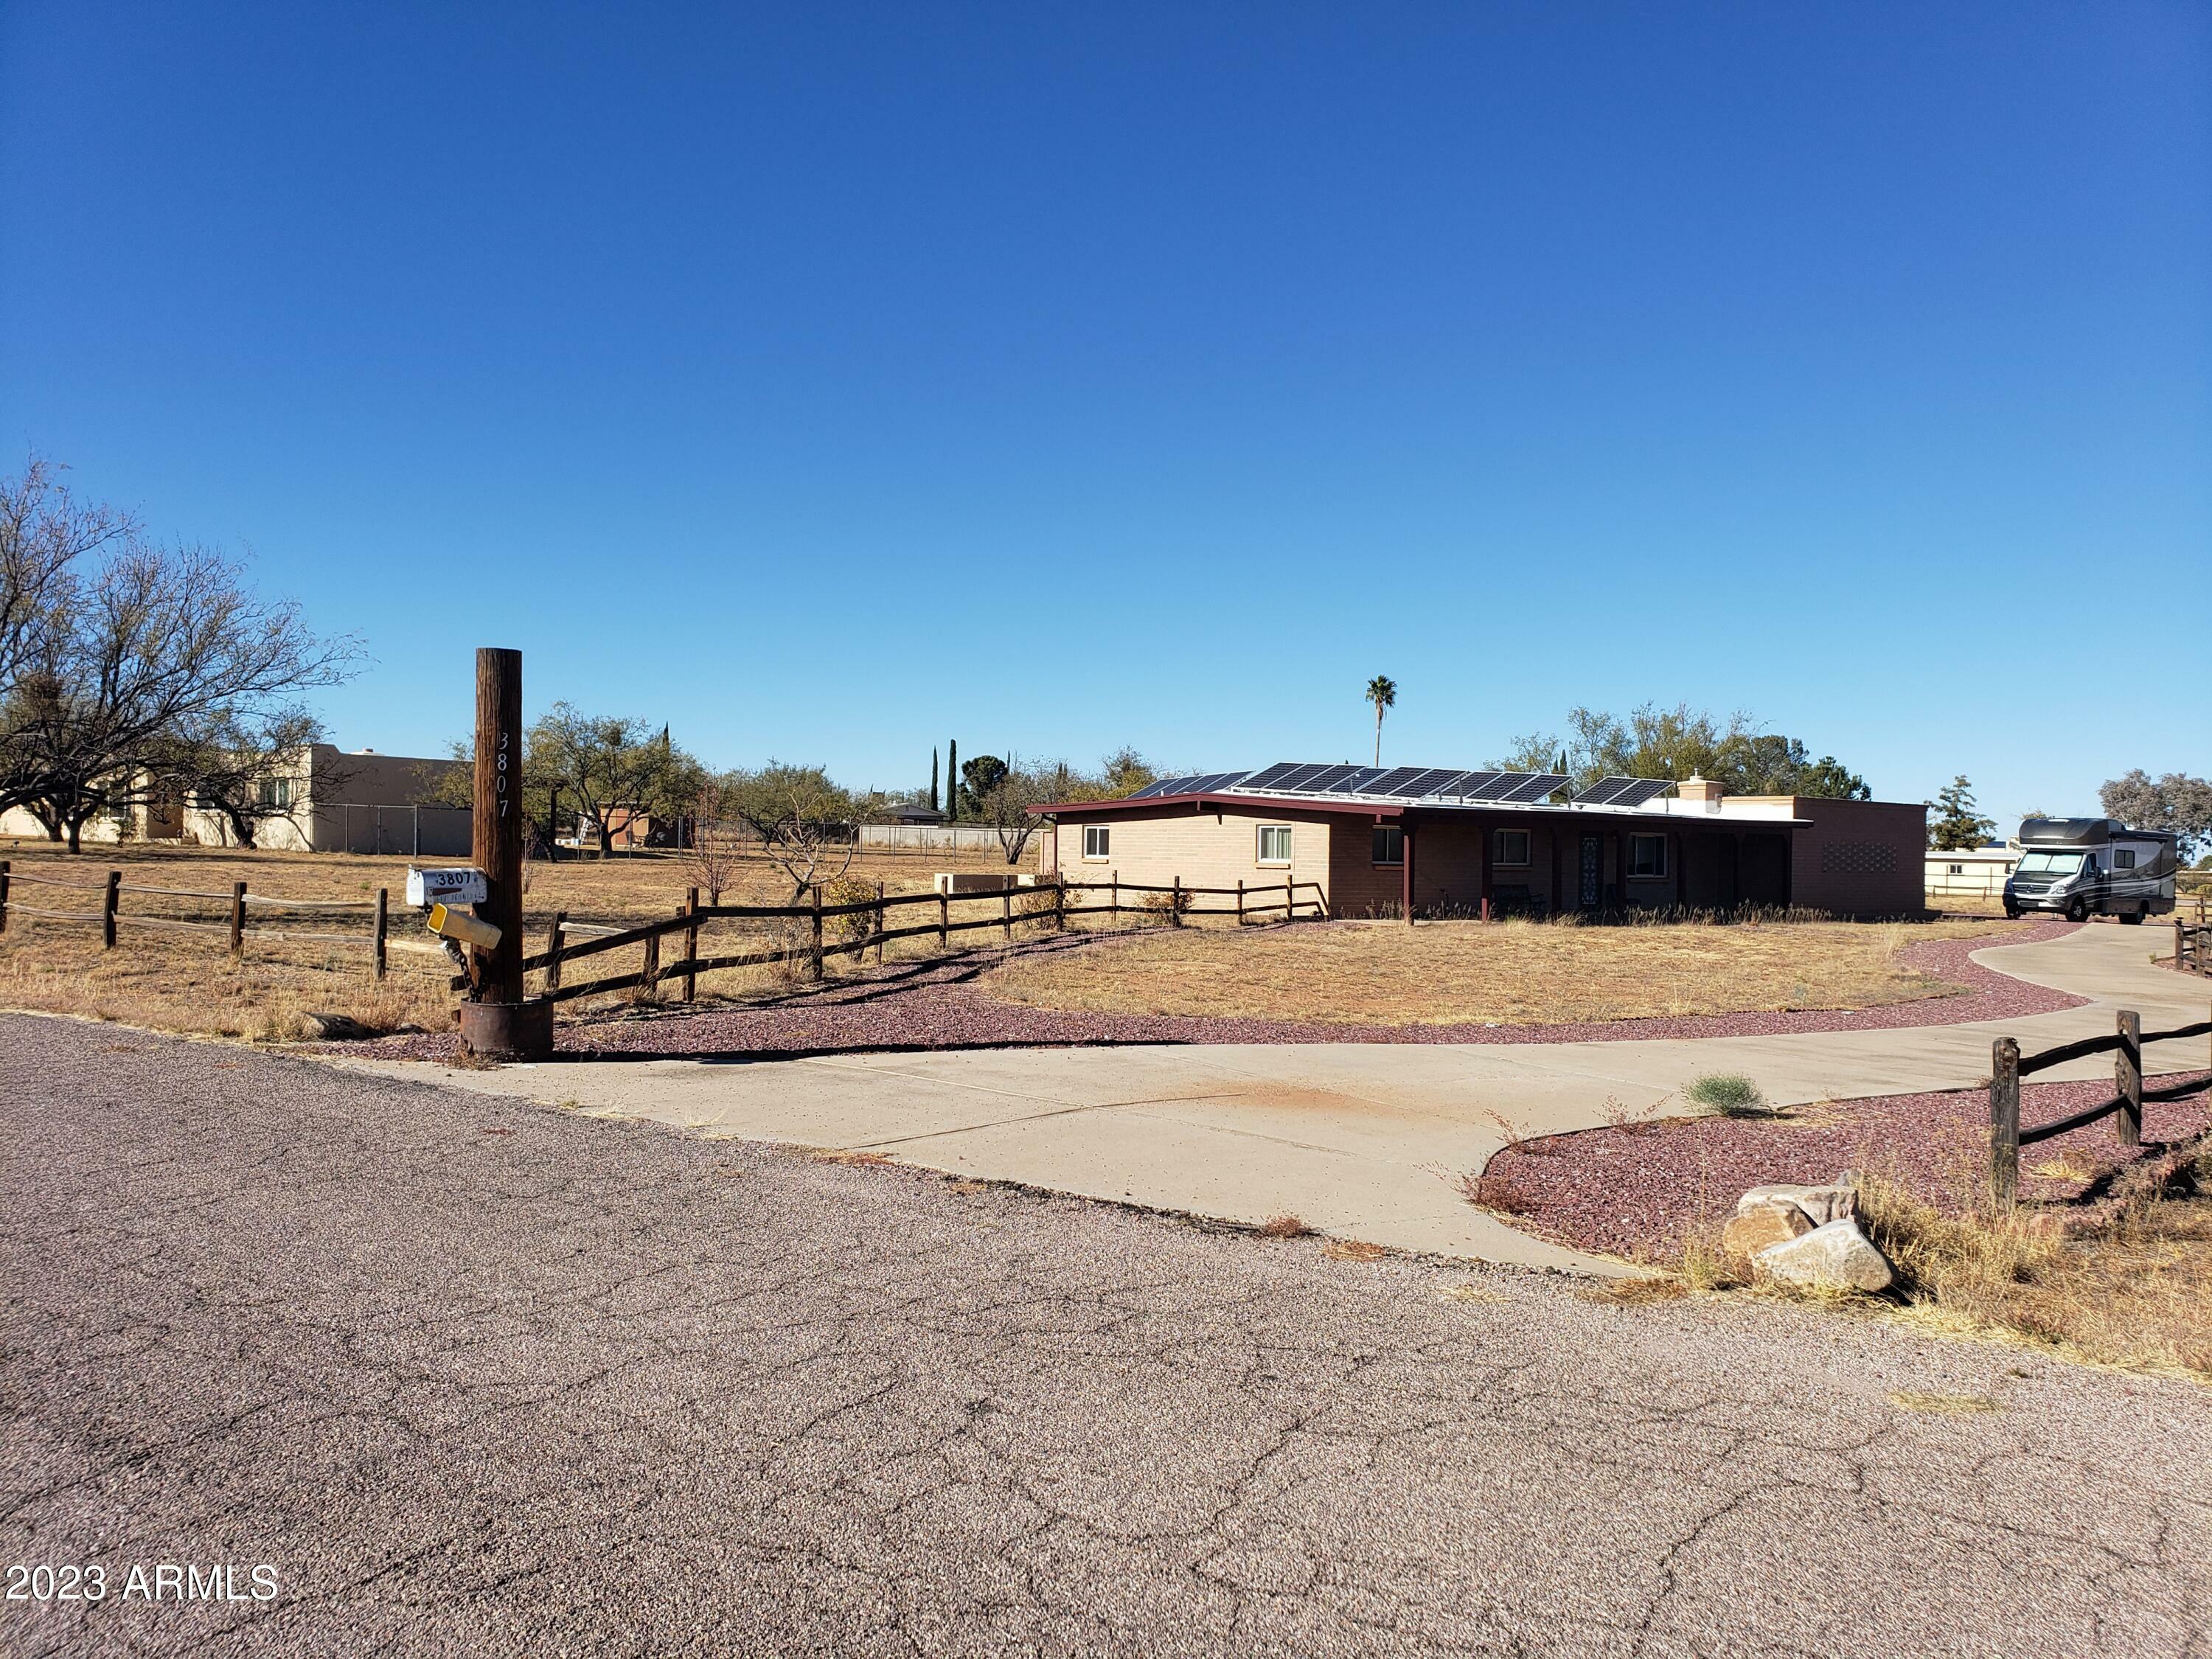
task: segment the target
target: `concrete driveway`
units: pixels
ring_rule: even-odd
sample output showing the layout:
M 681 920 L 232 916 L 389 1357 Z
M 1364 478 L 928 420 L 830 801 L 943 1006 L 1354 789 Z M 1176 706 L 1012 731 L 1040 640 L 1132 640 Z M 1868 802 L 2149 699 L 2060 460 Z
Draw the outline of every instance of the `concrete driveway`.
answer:
M 927 1168 L 1252 1224 L 1288 1213 L 1325 1232 L 1439 1255 L 1595 1272 L 1621 1272 L 1620 1264 L 1543 1243 L 1470 1207 L 1458 1194 L 1459 1176 L 1482 1169 L 1510 1134 L 1540 1136 L 1681 1109 L 1676 1093 L 1694 1076 L 1717 1070 L 1748 1074 L 1778 1105 L 1968 1086 L 1987 1079 L 1991 1040 L 2008 1033 L 2031 1050 L 2112 1030 L 2115 1008 L 2134 1007 L 2152 1030 L 2206 1018 L 2212 987 L 2149 965 L 2154 931 L 2106 924 L 2042 943 L 1989 948 L 1973 959 L 1999 972 L 2093 999 L 2086 1007 L 2001 1022 L 1862 1032 L 1500 1046 L 1308 1045 L 1010 1049 L 776 1060 L 577 1060 L 476 1073 L 406 1061 L 340 1060 L 391 1075 L 434 1075 L 458 1086 L 606 1115 L 653 1119 L 709 1135 L 866 1151 Z M 2150 1049 L 2148 1069 L 2176 1072 L 2204 1066 L 2209 1045 L 2200 1041 Z M 2110 1058 L 2078 1062 L 2043 1075 L 2053 1079 L 2111 1074 Z

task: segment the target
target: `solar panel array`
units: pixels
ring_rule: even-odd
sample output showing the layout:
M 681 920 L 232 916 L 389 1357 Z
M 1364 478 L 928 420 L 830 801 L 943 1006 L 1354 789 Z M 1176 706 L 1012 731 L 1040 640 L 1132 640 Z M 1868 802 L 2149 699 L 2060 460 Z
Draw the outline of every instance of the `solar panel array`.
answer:
M 1376 768 L 1343 764 L 1282 763 L 1256 771 L 1177 775 L 1160 780 L 1135 793 L 1131 799 L 1212 793 L 1227 791 L 1340 795 L 1401 799 L 1534 805 L 1543 804 L 1571 781 L 1559 774 L 1416 767 Z

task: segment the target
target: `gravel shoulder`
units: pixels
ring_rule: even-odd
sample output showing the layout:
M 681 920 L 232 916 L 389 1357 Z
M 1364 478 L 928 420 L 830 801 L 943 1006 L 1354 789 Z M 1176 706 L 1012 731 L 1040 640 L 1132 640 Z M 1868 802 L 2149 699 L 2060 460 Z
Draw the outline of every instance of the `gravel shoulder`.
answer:
M 0 1649 L 21 1653 L 1493 1652 L 1767 1654 L 2198 1654 L 2212 1617 L 2212 1417 L 2201 1390 L 1787 1309 L 1705 1299 L 1622 1308 L 1548 1275 L 1330 1257 L 1315 1240 L 1262 1240 L 1019 1189 L 849 1164 L 111 1028 L 0 1018 L 5 1423 L 0 1490 L 9 1560 L 270 1564 L 283 1588 L 269 1602 L 0 1607 Z

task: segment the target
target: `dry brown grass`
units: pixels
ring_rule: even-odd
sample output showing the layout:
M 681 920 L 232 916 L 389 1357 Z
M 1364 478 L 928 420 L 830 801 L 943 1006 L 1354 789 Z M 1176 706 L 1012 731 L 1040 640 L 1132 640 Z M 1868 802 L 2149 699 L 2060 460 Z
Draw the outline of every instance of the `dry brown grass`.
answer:
M 42 842 L 0 841 L 16 877 L 7 932 L 0 936 L 0 1004 L 202 1035 L 271 1042 L 298 1040 L 307 1013 L 343 1013 L 375 1031 L 448 1029 L 454 1019 L 450 964 L 404 901 L 405 859 L 137 844 L 94 847 L 74 857 Z M 525 916 L 532 949 L 541 948 L 554 912 L 565 910 L 572 921 L 615 927 L 674 914 L 691 878 L 679 858 L 650 856 L 531 864 Z M 130 891 L 145 886 L 223 895 L 240 879 L 258 896 L 368 904 L 380 887 L 391 894 L 389 973 L 380 985 L 371 975 L 368 909 L 285 913 L 254 905 L 244 960 L 229 957 L 225 933 L 133 925 L 133 916 L 223 922 L 228 900 L 168 898 Z M 937 869 L 1005 868 L 995 854 L 873 854 L 856 858 L 852 874 L 894 893 L 925 891 Z M 21 908 L 96 912 L 107 870 L 125 872 L 118 948 L 103 951 L 97 922 L 38 921 Z M 725 903 L 787 903 L 791 889 L 781 873 L 757 854 L 744 860 Z M 772 971 L 707 975 L 702 995 L 774 988 Z M 280 940 L 277 931 L 343 935 L 338 945 Z M 635 969 L 635 951 L 602 958 L 611 972 Z M 934 947 L 928 939 L 890 947 L 892 957 Z M 79 884 L 73 889 L 52 887 L 24 876 Z
M 1324 1245 L 1322 1255 L 1331 1260 L 1367 1263 L 1380 1260 L 1388 1253 L 1383 1247 L 1366 1241 L 1336 1239 Z
M 1293 1214 L 1280 1214 L 1267 1218 L 1257 1230 L 1263 1236 L 1278 1238 L 1291 1238 L 1305 1236 L 1310 1230 L 1302 1218 Z
M 1965 1334 L 1992 1335 L 2044 1346 L 2097 1363 L 2212 1376 L 2212 1198 L 2202 1189 L 2212 1182 L 2212 1154 L 2205 1154 L 2188 1178 L 2197 1188 L 2170 1194 L 2140 1194 L 2093 1232 L 2070 1236 L 2034 1210 L 1947 1216 L 1888 1182 L 1869 1181 L 1862 1192 L 1862 1209 L 1868 1232 L 1899 1267 L 1906 1318 L 1917 1324 Z
M 1979 936 L 1992 930 L 1984 922 L 1864 924 L 1839 922 L 1581 927 L 1511 921 L 1502 923 L 1341 923 L 1324 927 L 1155 931 L 1108 949 L 1011 963 L 985 981 L 993 995 L 1028 1006 L 1098 1012 L 1292 1019 L 1346 1024 L 1563 1023 L 1772 1010 L 1860 1008 L 1948 994 L 1948 985 L 1898 963 L 1897 952 L 1909 942 Z

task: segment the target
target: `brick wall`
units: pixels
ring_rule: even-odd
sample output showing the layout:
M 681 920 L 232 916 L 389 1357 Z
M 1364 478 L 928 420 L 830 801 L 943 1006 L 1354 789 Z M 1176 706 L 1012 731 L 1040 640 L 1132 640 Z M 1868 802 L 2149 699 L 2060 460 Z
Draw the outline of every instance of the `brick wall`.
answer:
M 1793 904 L 1844 915 L 1884 915 L 1917 913 L 1923 908 L 1927 807 L 1916 804 L 1847 801 L 1798 797 L 1790 799 L 1792 817 L 1809 821 L 1794 833 L 1791 896 Z

